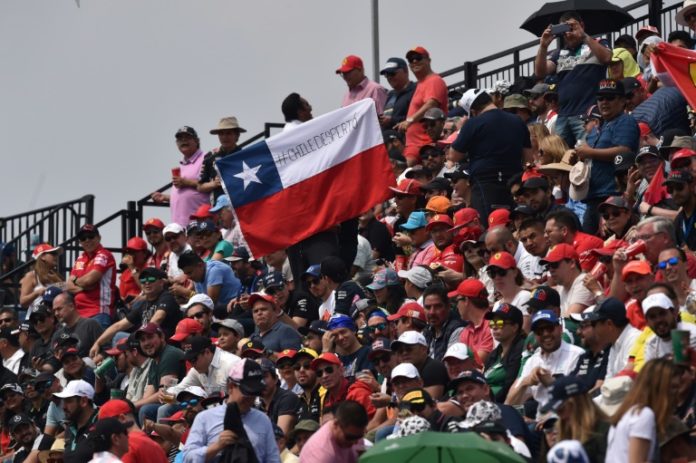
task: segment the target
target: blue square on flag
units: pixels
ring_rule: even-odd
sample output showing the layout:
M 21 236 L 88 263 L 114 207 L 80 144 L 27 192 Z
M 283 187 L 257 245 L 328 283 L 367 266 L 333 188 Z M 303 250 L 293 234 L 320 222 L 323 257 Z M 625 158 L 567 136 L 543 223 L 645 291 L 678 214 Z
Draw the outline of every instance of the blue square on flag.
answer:
M 260 142 L 237 153 L 231 154 L 216 162 L 223 182 L 227 188 L 233 207 L 240 207 L 249 203 L 265 198 L 282 190 L 283 186 L 272 155 L 266 143 Z

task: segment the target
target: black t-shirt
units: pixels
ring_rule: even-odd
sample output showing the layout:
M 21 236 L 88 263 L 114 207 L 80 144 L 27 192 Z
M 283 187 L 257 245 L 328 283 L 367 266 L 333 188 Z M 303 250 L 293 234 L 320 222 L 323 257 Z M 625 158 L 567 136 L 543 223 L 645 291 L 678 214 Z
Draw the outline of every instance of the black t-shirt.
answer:
M 428 357 L 422 367 L 417 369 L 423 381 L 423 387 L 438 386 L 446 387 L 449 381 L 449 379 L 445 365 L 441 362 Z
M 53 343 L 60 339 L 62 334 L 73 334 L 79 341 L 78 350 L 81 357 L 89 357 L 89 349 L 93 346 L 95 342 L 104 331 L 101 325 L 95 320 L 91 318 L 80 318 L 72 328 L 68 328 L 67 326 L 63 326 L 54 333 L 51 343 Z
M 164 290 L 155 301 L 151 301 L 143 300 L 136 302 L 126 316 L 127 320 L 137 328 L 144 324 L 149 323 L 158 310 L 164 310 L 166 314 L 165 318 L 161 325 L 161 328 L 165 334 L 167 339 L 173 335 L 177 324 L 182 318 L 182 313 L 179 306 L 174 297 L 169 291 Z
M 365 228 L 359 229 L 359 233 L 370 242 L 371 247 L 379 252 L 380 258 L 390 261 L 394 261 L 394 249 L 391 235 L 387 226 L 383 223 L 373 218 L 366 226 Z
M 391 126 L 386 128 L 390 128 L 406 119 L 410 103 L 416 88 L 416 83 L 411 81 L 410 80 L 406 87 L 400 91 L 392 90 L 388 92 L 384 108 L 384 112 L 387 113 L 390 108 L 391 110 Z
M 526 126 L 519 117 L 499 109 L 493 109 L 471 118 L 462 128 L 452 147 L 462 153 L 468 153 L 469 163 L 469 172 L 472 178 L 476 177 L 480 181 L 494 180 L 503 181 L 507 178 L 522 171 L 523 148 L 531 148 L 529 132 Z M 502 173 L 502 179 L 498 178 L 498 172 Z
M 365 345 L 355 352 L 348 355 L 337 355 L 343 364 L 344 368 L 344 376 L 348 378 L 353 377 L 359 372 L 363 370 L 370 370 L 374 367 L 372 363 L 369 359 L 368 356 L 371 351 L 371 347 Z
M 213 180 L 218 175 L 214 165 L 215 161 L 219 160 L 240 150 L 237 146 L 235 149 L 227 152 L 220 149 L 206 153 L 202 163 L 199 178 L 199 183 L 207 183 Z M 218 188 L 211 191 L 213 198 L 213 202 L 224 193 L 223 188 Z
M 268 415 L 272 423 L 276 424 L 279 416 L 284 415 L 295 415 L 300 405 L 300 400 L 295 394 L 290 391 L 277 387 L 276 392 L 273 397 L 268 411 Z
M 299 402 L 298 407 L 296 412 L 298 421 L 309 419 L 320 422 L 321 410 L 321 398 L 319 392 L 320 385 L 316 385 L 311 394 L 308 402 L 303 394 L 298 396 Z
M 307 293 L 298 288 L 289 293 L 288 300 L 284 309 L 287 314 L 291 317 L 298 317 L 306 319 L 310 322 L 318 319 L 318 311 L 319 305 L 316 300 Z
M 348 280 L 338 285 L 335 291 L 335 313 L 340 313 L 350 315 L 350 310 L 353 303 L 360 299 L 362 299 L 366 297 L 365 293 L 359 284 L 351 280 Z
M 594 354 L 588 350 L 579 357 L 575 367 L 570 376 L 580 376 L 585 377 L 587 385 L 593 387 L 598 380 L 603 380 L 606 375 L 610 347 L 608 347 L 596 354 Z

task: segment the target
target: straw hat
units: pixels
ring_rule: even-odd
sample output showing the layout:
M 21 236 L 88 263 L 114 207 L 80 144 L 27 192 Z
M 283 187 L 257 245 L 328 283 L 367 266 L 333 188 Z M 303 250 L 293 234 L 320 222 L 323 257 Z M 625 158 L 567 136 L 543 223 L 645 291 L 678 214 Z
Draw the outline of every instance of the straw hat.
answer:
M 696 0 L 685 0 L 681 9 L 675 14 L 675 19 L 678 24 L 682 26 L 689 27 L 685 19 L 685 15 L 689 13 L 693 12 L 696 7 Z

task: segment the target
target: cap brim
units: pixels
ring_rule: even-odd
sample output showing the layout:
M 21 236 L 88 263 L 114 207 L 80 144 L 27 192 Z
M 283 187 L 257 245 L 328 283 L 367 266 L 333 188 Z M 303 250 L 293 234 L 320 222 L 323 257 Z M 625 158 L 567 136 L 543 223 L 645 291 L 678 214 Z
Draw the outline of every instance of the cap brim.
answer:
M 557 411 L 564 401 L 562 400 L 551 400 L 539 408 L 540 413 L 547 413 L 551 411 Z
M 124 352 L 118 348 L 114 347 L 105 351 L 106 354 L 110 356 L 115 356 L 119 355 Z
M 262 380 L 247 380 L 239 383 L 238 385 L 242 393 L 247 396 L 256 396 L 260 395 L 263 391 L 265 387 L 265 385 Z
M 374 350 L 370 352 L 367 356 L 367 357 L 369 360 L 373 360 L 376 355 L 383 353 L 387 353 L 392 354 L 393 352 L 392 350 L 382 349 L 378 350 Z
M 397 313 L 398 314 L 394 314 L 387 316 L 387 320 L 390 321 L 394 321 L 399 319 L 403 317 Z
M 169 340 L 179 342 L 183 341 L 187 337 L 191 335 L 192 334 L 184 333 L 175 333 L 174 335 L 169 338 Z

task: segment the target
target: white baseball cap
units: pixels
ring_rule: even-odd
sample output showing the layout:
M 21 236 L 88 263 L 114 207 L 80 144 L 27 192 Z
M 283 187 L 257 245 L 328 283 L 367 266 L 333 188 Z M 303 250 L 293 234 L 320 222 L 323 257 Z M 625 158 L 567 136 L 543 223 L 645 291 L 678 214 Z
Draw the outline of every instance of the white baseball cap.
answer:
M 180 234 L 185 232 L 184 228 L 179 224 L 177 223 L 171 223 L 166 226 L 163 230 L 163 236 L 166 236 L 167 233 Z
M 468 89 L 463 95 L 459 102 L 459 106 L 463 108 L 467 113 L 470 113 L 471 106 L 474 102 L 482 93 L 487 93 L 482 89 Z
M 402 270 L 398 271 L 398 276 L 405 279 L 409 280 L 412 284 L 421 289 L 424 289 L 432 280 L 432 275 L 428 269 L 422 266 L 415 266 L 408 270 Z
M 404 377 L 412 379 L 419 378 L 421 377 L 417 369 L 413 364 L 409 363 L 401 363 L 392 369 L 391 376 L 391 380 L 397 377 Z
M 673 302 L 663 293 L 656 293 L 647 297 L 643 300 L 641 304 L 644 314 L 647 314 L 648 311 L 653 308 L 660 308 L 665 310 L 669 310 L 674 308 Z
M 428 346 L 427 342 L 424 336 L 420 333 L 416 331 L 406 331 L 399 336 L 398 340 L 392 341 L 391 346 L 392 351 L 397 350 L 400 344 L 415 345 L 419 344 L 423 346 Z
M 58 393 L 54 393 L 53 396 L 62 399 L 74 397 L 85 397 L 93 400 L 95 392 L 93 387 L 87 382 L 83 380 L 71 380 L 65 387 L 62 392 Z
M 449 358 L 455 358 L 461 360 L 474 359 L 473 353 L 469 346 L 464 343 L 458 342 L 451 345 L 447 350 L 442 360 Z
M 197 386 L 188 386 L 177 394 L 177 400 L 180 401 L 182 400 L 178 397 L 184 393 L 188 393 L 200 398 L 206 398 L 209 396 L 208 395 L 201 387 Z
M 200 293 L 193 295 L 183 307 L 182 305 L 182 310 L 185 311 L 192 306 L 196 304 L 201 304 L 208 308 L 211 312 L 214 308 L 214 303 L 210 297 L 206 294 Z

